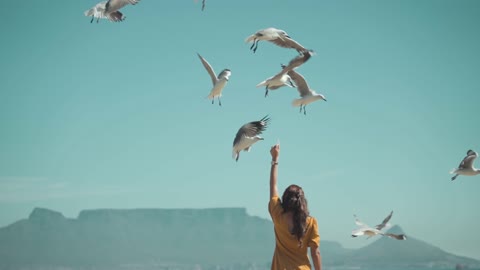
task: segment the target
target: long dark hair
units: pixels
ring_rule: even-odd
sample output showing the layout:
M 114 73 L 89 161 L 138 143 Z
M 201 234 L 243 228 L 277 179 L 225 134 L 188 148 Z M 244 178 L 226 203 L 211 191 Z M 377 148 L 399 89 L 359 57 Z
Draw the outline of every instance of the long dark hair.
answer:
M 284 213 L 288 212 L 292 212 L 293 216 L 293 228 L 291 232 L 294 236 L 295 235 L 299 242 L 299 245 L 302 246 L 302 242 L 301 238 L 305 235 L 306 229 L 306 221 L 309 214 L 308 205 L 303 190 L 300 186 L 296 185 L 289 185 L 284 192 L 282 198 L 282 206 Z

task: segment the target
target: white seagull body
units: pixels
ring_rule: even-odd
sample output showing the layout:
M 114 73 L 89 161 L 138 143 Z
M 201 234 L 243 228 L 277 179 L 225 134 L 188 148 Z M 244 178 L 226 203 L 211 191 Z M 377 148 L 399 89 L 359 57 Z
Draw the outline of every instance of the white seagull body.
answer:
M 238 131 L 236 135 L 233 144 L 232 156 L 237 162 L 241 151 L 245 151 L 249 152 L 252 145 L 258 141 L 264 139 L 259 136 L 266 129 L 270 119 L 267 115 L 258 121 L 253 121 L 243 125 Z
M 406 235 L 402 234 L 399 234 L 385 233 L 381 231 L 384 227 L 388 226 L 388 222 L 393 214 L 393 210 L 384 220 L 381 224 L 377 225 L 373 228 L 369 226 L 362 222 L 354 215 L 356 225 L 360 227 L 352 231 L 352 237 L 356 237 L 365 235 L 369 238 L 373 236 L 380 235 L 389 237 L 398 240 L 405 240 L 407 239 Z
M 253 42 L 253 43 L 250 49 L 255 53 L 258 47 L 258 42 L 262 40 L 271 42 L 281 47 L 288 48 L 293 48 L 300 52 L 308 51 L 307 49 L 294 40 L 283 30 L 278 29 L 271 27 L 264 29 L 260 30 L 246 38 L 245 43 Z
M 129 4 L 136 5 L 140 0 L 109 0 L 107 1 L 103 1 L 97 4 L 92 8 L 84 12 L 85 16 L 92 16 L 91 23 L 97 17 L 97 24 L 99 21 L 99 19 L 108 19 L 113 22 L 124 21 L 125 17 L 119 10 L 125 6 Z
M 228 81 L 231 74 L 231 73 L 230 69 L 223 69 L 217 77 L 213 69 L 209 63 L 199 54 L 197 52 L 197 54 L 201 61 L 203 65 L 209 74 L 211 78 L 213 86 L 207 98 L 212 99 L 212 104 L 214 104 L 214 98 L 217 97 L 219 102 L 220 107 L 221 106 L 221 102 L 220 97 L 222 96 L 222 92 Z
M 308 51 L 306 51 L 301 54 L 293 59 L 289 62 L 288 66 L 282 66 L 282 70 L 274 76 L 271 77 L 259 83 L 256 87 L 265 86 L 265 98 L 268 94 L 268 90 L 275 90 L 281 87 L 286 86 L 291 87 L 295 87 L 290 76 L 288 74 L 289 71 L 294 69 L 305 63 L 311 57 L 312 53 Z
M 459 175 L 472 176 L 480 174 L 480 169 L 473 168 L 473 164 L 474 160 L 479 156 L 476 152 L 472 150 L 467 150 L 467 155 L 462 161 L 458 167 L 458 168 L 453 169 L 450 173 L 452 174 L 456 174 L 451 178 L 452 181 L 456 179 Z
M 326 101 L 326 97 L 321 94 L 316 93 L 314 90 L 310 89 L 304 77 L 298 73 L 294 70 L 289 70 L 288 74 L 295 83 L 301 98 L 293 100 L 292 105 L 296 107 L 300 106 L 300 112 L 302 112 L 302 107 L 305 115 L 306 115 L 305 107 L 309 104 L 318 100 L 322 100 Z

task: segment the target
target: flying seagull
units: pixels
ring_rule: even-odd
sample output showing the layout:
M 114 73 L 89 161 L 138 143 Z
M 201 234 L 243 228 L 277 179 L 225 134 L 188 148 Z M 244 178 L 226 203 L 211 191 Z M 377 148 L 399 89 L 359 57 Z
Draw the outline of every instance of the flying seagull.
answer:
M 300 53 L 308 50 L 290 37 L 285 31 L 270 27 L 272 28 L 268 28 L 260 30 L 246 38 L 245 43 L 254 42 L 250 48 L 255 53 L 258 47 L 258 42 L 262 40 L 269 41 L 281 47 L 287 48 L 291 48 L 295 49 Z
M 217 77 L 213 69 L 209 63 L 199 54 L 197 52 L 197 54 L 201 61 L 203 65 L 209 74 L 211 78 L 213 85 L 213 87 L 210 93 L 207 97 L 207 98 L 212 99 L 212 104 L 214 104 L 214 98 L 217 97 L 219 102 L 220 107 L 221 106 L 221 102 L 220 98 L 222 94 L 221 94 L 223 89 L 227 83 L 231 74 L 231 73 L 230 69 L 223 69 Z
M 356 237 L 364 235 L 365 235 L 369 237 L 367 239 L 373 236 L 378 235 L 386 236 L 397 240 L 406 240 L 407 238 L 405 234 L 401 234 L 385 233 L 380 230 L 384 228 L 391 217 L 393 213 L 393 211 L 392 211 L 389 216 L 386 217 L 382 223 L 378 225 L 373 228 L 367 225 L 359 220 L 355 214 L 354 216 L 356 225 L 360 227 L 352 231 L 352 237 Z
M 265 140 L 259 136 L 262 132 L 266 130 L 270 120 L 268 115 L 257 121 L 253 121 L 243 125 L 238 131 L 233 142 L 233 149 L 232 153 L 235 160 L 238 161 L 241 150 L 249 152 L 252 145 L 260 140 Z
M 472 150 L 467 150 L 467 155 L 462 161 L 458 167 L 458 168 L 453 169 L 450 173 L 452 174 L 456 174 L 451 178 L 452 181 L 456 179 L 459 175 L 472 176 L 480 174 L 480 169 L 473 168 L 473 164 L 474 160 L 479 156 L 476 152 Z
M 312 52 L 306 51 L 296 57 L 289 62 L 288 66 L 282 66 L 282 70 L 274 76 L 271 77 L 259 83 L 256 87 L 265 86 L 265 97 L 267 97 L 269 90 L 275 90 L 279 88 L 284 86 L 295 87 L 290 77 L 287 73 L 303 64 L 311 58 Z
M 107 18 L 111 21 L 116 22 L 122 21 L 126 18 L 119 10 L 125 6 L 129 4 L 136 5 L 140 0 L 107 0 L 109 1 L 104 1 L 97 4 L 92 8 L 84 12 L 85 16 L 92 16 L 91 22 L 93 22 L 94 18 L 97 18 L 97 24 L 100 19 Z
M 95 18 L 97 18 L 97 23 L 98 23 L 100 19 L 108 19 L 113 22 L 118 22 L 123 21 L 125 17 L 124 17 L 122 13 L 118 11 L 110 13 L 108 17 L 105 14 L 105 10 L 107 2 L 108 1 L 103 1 L 101 2 L 96 4 L 95 6 L 88 10 L 84 12 L 84 15 L 88 17 L 90 16 L 92 17 L 91 22 L 92 24 Z
M 296 107 L 300 105 L 300 112 L 302 112 L 302 107 L 305 116 L 306 112 L 305 106 L 309 104 L 318 100 L 322 100 L 326 101 L 325 96 L 317 93 L 309 87 L 304 77 L 298 73 L 294 70 L 289 70 L 287 73 L 294 82 L 300 95 L 300 98 L 293 100 L 292 105 Z

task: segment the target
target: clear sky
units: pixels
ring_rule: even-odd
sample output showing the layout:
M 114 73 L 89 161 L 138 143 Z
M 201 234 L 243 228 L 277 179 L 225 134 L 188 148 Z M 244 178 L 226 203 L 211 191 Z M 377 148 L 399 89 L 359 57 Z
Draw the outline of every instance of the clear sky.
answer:
M 360 247 L 371 241 L 350 238 L 354 213 L 371 226 L 377 224 L 393 209 L 394 213 L 391 223 L 400 225 L 407 234 L 438 246 L 447 251 L 480 259 L 480 211 L 480 177 L 460 177 L 452 183 L 448 171 L 456 167 L 469 149 L 480 151 L 480 55 L 480 0 L 364 0 L 228 1 L 208 0 L 205 12 L 194 0 L 170 1 L 144 0 L 123 10 L 128 19 L 121 23 L 101 22 L 92 24 L 82 13 L 96 1 L 23 1 L 4 1 L 0 10 L 1 49 L 0 54 L 0 227 L 28 216 L 34 207 L 47 207 L 74 219 L 82 209 L 111 208 L 179 208 L 246 207 L 249 214 L 269 218 L 267 209 L 270 160 L 269 149 L 280 138 L 279 190 L 294 182 L 304 188 L 312 215 L 318 218 L 322 239 L 339 241 L 346 247 Z M 271 92 L 268 98 L 254 85 L 280 71 L 280 63 L 287 63 L 297 52 L 261 41 L 255 55 L 243 41 L 249 35 L 268 26 L 282 29 L 303 45 L 317 54 L 298 69 L 314 90 L 325 95 L 328 101 L 307 105 L 307 115 L 300 114 L 290 103 L 298 95 L 295 89 L 284 88 Z M 250 153 L 242 153 L 238 164 L 231 157 L 232 143 L 239 126 L 267 114 L 272 117 L 271 126 L 264 133 L 265 140 L 254 145 Z M 197 56 L 197 52 L 208 60 L 217 73 L 224 68 L 231 68 L 232 75 L 224 91 L 221 107 L 205 99 L 211 88 L 211 81 Z

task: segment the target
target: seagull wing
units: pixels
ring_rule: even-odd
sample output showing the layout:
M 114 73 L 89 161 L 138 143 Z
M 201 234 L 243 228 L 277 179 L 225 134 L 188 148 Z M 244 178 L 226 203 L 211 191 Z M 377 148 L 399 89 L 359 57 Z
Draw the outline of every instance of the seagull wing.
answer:
M 405 234 L 400 234 L 384 233 L 386 234 L 382 234 L 384 235 L 397 240 L 406 240 L 407 238 Z
M 123 14 L 119 11 L 116 11 L 108 14 L 108 19 L 111 21 L 116 22 L 123 21 L 124 19 L 124 18 Z
M 470 149 L 470 150 L 467 151 L 467 156 L 470 155 L 477 155 L 478 157 L 478 154 L 474 151 Z
M 231 72 L 229 69 L 225 69 L 223 70 L 219 73 L 219 74 L 217 78 L 219 79 L 219 80 L 223 78 L 227 78 L 227 81 L 229 76 L 230 76 Z
M 111 12 L 114 11 L 116 11 L 120 9 L 129 4 L 133 5 L 137 4 L 140 0 L 109 0 L 107 4 L 107 10 Z
M 301 97 L 312 95 L 312 92 L 309 87 L 304 77 L 298 73 L 294 70 L 290 70 L 288 73 L 288 74 L 294 82 Z
M 200 10 L 204 11 L 205 6 L 206 2 L 206 0 L 203 0 L 202 3 L 202 9 Z
M 376 229 L 381 230 L 386 226 L 388 222 L 391 218 L 393 214 L 393 211 L 391 211 L 391 212 L 382 222 L 382 223 L 375 226 Z
M 288 72 L 300 66 L 306 62 L 311 58 L 312 54 L 312 52 L 308 51 L 304 52 L 304 53 L 297 56 L 291 60 L 287 66 L 283 65 L 282 66 L 282 71 L 278 74 L 283 74 Z
M 259 135 L 264 131 L 265 131 L 267 127 L 270 120 L 269 116 L 267 115 L 260 120 L 258 121 L 253 121 L 243 125 L 238 131 L 234 140 L 233 145 L 234 147 L 241 141 L 243 137 L 253 137 Z
M 293 48 L 300 52 L 308 51 L 307 49 L 291 38 L 287 35 L 288 36 L 281 36 L 275 39 L 271 40 L 270 41 L 278 46 L 286 48 Z
M 197 53 L 203 65 L 209 74 L 212 80 L 213 85 L 215 85 L 217 81 L 217 79 L 216 75 L 211 66 L 201 55 Z
M 355 220 L 355 224 L 358 226 L 366 229 L 370 227 L 369 226 L 361 221 L 360 221 L 356 215 L 354 215 Z
M 472 151 L 474 154 L 467 155 L 462 161 L 459 166 L 460 169 L 471 168 L 473 168 L 473 163 L 477 156 L 477 154 L 476 153 Z

